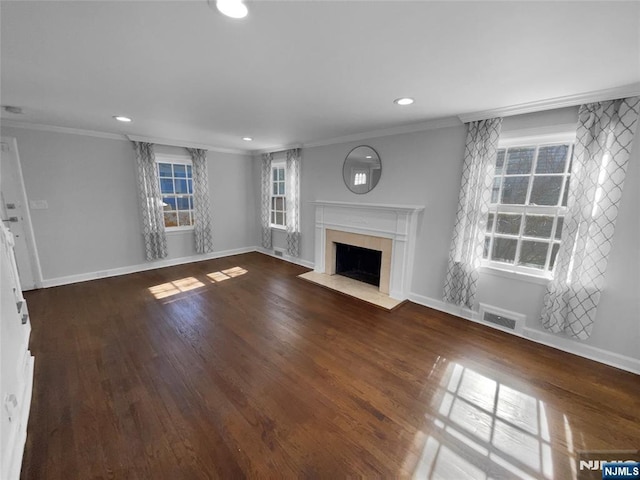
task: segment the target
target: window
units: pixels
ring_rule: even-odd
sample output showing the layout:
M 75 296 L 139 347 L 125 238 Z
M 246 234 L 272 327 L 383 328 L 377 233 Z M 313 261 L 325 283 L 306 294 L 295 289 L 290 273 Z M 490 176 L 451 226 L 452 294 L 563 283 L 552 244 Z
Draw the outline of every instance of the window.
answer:
M 356 172 L 354 176 L 354 181 L 353 183 L 355 186 L 360 185 L 366 185 L 367 183 L 367 173 L 365 172 Z
M 159 159 L 157 163 L 159 175 L 160 188 L 163 204 L 165 229 L 170 230 L 179 230 L 192 229 L 194 221 L 193 210 L 193 193 L 192 166 L 186 160 L 182 162 L 176 160 L 166 161 L 166 159 Z
M 484 250 L 485 265 L 540 276 L 550 276 L 558 253 L 567 202 L 573 144 L 572 140 L 549 142 L 540 139 L 536 142 L 512 141 L 498 149 L 490 209 L 488 216 Z
M 283 164 L 272 164 L 272 173 L 271 206 L 270 210 L 271 226 L 277 228 L 282 228 L 286 227 L 286 212 L 285 165 Z

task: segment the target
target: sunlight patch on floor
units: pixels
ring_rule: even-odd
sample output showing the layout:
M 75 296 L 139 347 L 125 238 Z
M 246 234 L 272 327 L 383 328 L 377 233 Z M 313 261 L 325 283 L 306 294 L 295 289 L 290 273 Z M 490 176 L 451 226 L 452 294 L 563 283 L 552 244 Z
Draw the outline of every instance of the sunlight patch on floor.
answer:
M 181 279 L 175 280 L 154 286 L 148 288 L 149 292 L 157 299 L 163 299 L 178 294 L 194 290 L 207 285 L 194 277 L 186 277 Z M 206 274 L 207 279 L 212 283 L 217 283 L 246 274 L 248 271 L 241 267 L 236 266 L 231 268 Z
M 426 479 L 451 478 L 493 479 L 498 478 L 551 479 L 554 475 L 550 433 L 544 403 L 530 395 L 457 363 L 450 363 L 441 381 L 439 392 L 434 398 L 434 416 L 428 415 L 429 422 L 423 430 L 416 433 L 412 451 L 407 454 L 403 468 L 414 478 Z

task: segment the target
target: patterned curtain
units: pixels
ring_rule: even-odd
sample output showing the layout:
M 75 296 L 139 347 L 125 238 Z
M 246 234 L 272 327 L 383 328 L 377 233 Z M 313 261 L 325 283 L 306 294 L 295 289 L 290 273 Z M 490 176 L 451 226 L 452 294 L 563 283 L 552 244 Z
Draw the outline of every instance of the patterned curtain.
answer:
M 502 122 L 501 117 L 469 123 L 465 149 L 461 188 L 447 270 L 443 297 L 445 301 L 472 309 L 474 305 L 479 279 L 478 269 L 482 258 L 488 211 L 495 168 L 496 153 Z
M 262 203 L 261 218 L 262 240 L 262 246 L 267 249 L 272 249 L 272 233 L 270 225 L 270 214 L 271 190 L 272 186 L 271 177 L 271 172 L 272 154 L 268 153 L 262 154 Z
M 207 162 L 207 151 L 201 149 L 187 148 L 192 160 L 193 188 L 194 203 L 193 207 L 194 211 L 194 230 L 196 253 L 207 253 L 213 251 L 212 225 L 210 204 Z
M 139 192 L 139 200 L 143 224 L 143 235 L 145 246 L 146 260 L 162 259 L 168 255 L 164 223 L 162 198 L 160 193 L 158 171 L 155 159 L 153 144 L 141 142 L 133 142 L 136 155 L 138 188 Z
M 300 170 L 301 158 L 300 149 L 291 149 L 286 152 L 286 221 L 287 243 L 287 253 L 294 257 L 299 257 L 300 253 L 300 240 L 301 236 L 300 229 Z
M 591 335 L 613 238 L 616 219 L 640 105 L 640 96 L 580 106 L 576 142 L 572 164 L 567 213 L 561 237 L 561 245 L 556 258 L 554 277 L 547 287 L 541 318 L 544 327 L 554 333 L 564 332 L 574 338 L 584 340 Z

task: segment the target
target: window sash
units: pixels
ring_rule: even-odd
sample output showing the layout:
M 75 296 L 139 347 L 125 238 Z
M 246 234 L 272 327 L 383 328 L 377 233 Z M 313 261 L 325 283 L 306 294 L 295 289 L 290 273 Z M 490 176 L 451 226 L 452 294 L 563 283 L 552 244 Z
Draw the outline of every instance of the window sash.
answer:
M 193 230 L 195 221 L 194 210 L 193 177 L 192 161 L 181 157 L 165 156 L 161 155 L 156 157 L 156 162 L 158 170 L 160 192 L 163 204 L 163 218 L 165 231 Z M 171 177 L 165 174 L 161 176 L 160 168 L 161 164 L 166 164 L 171 165 Z M 166 181 L 170 180 L 172 185 L 172 192 L 163 192 L 163 180 Z M 176 176 L 176 171 L 175 166 L 184 167 L 185 176 Z M 178 185 L 182 185 L 183 181 L 186 186 L 186 192 L 178 192 Z M 179 203 L 186 198 L 188 208 L 179 208 Z M 177 225 L 168 225 L 168 223 L 173 223 L 174 220 Z M 173 201 L 165 203 L 165 199 Z
M 270 226 L 276 228 L 286 228 L 286 168 L 284 163 L 272 164 L 271 174 L 270 191 L 270 210 L 269 214 L 270 222 Z M 278 200 L 281 200 L 282 209 L 277 208 Z M 282 223 L 278 223 L 278 215 L 282 219 Z
M 508 145 L 500 145 L 500 150 L 504 150 L 504 157 L 502 170 L 499 174 L 494 176 L 494 182 L 499 179 L 499 188 L 497 194 L 496 202 L 490 204 L 487 220 L 489 222 L 489 215 L 493 214 L 493 222 L 487 228 L 485 239 L 489 239 L 487 257 L 482 260 L 481 265 L 541 277 L 552 278 L 552 272 L 550 267 L 554 246 L 560 245 L 560 240 L 555 238 L 560 218 L 566 218 L 567 206 L 562 205 L 570 176 L 570 166 L 573 150 L 573 141 L 546 141 L 533 142 L 524 140 L 522 141 L 510 141 Z M 532 190 L 536 177 L 561 177 L 562 181 L 556 205 L 544 205 L 530 204 Z M 554 173 L 536 173 L 540 149 L 544 147 L 564 145 L 569 146 L 565 160 L 563 172 Z M 515 148 L 535 148 L 531 168 L 529 174 L 507 174 L 509 150 Z M 518 178 L 528 178 L 527 190 L 523 204 L 501 204 L 505 178 Z M 520 264 L 523 242 L 534 242 L 546 244 L 547 251 L 543 268 L 538 268 Z M 548 238 L 533 237 L 525 234 L 527 216 L 536 215 L 554 217 L 550 233 Z M 516 241 L 516 248 L 512 263 L 492 259 L 494 244 L 496 239 L 510 239 Z M 499 214 L 515 214 L 520 216 L 520 225 L 517 233 L 501 233 L 497 231 Z

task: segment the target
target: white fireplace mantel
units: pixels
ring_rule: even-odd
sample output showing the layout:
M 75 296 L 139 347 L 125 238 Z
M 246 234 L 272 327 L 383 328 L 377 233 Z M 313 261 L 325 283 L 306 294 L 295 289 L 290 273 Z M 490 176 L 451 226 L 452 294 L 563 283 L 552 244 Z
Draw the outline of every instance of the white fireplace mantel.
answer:
M 410 291 L 413 269 L 419 214 L 424 210 L 424 206 L 343 202 L 332 201 L 313 201 L 316 208 L 315 248 L 315 271 L 319 273 L 326 273 L 331 269 L 325 265 L 326 251 L 326 229 L 392 239 L 392 244 L 389 290 L 389 297 L 399 300 L 407 299 Z

